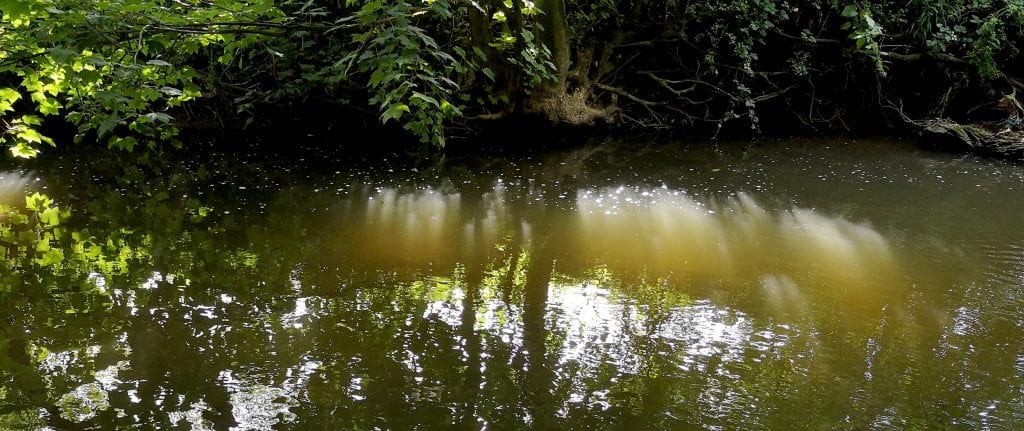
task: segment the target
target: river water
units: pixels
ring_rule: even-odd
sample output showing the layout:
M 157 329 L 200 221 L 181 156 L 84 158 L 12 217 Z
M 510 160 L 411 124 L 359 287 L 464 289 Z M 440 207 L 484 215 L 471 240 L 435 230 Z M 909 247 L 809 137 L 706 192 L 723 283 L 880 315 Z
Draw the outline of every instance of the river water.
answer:
M 537 155 L 487 159 L 462 158 L 428 165 L 390 161 L 326 162 L 312 155 L 252 160 L 227 154 L 141 170 L 92 166 L 69 157 L 0 173 L 0 205 L 7 205 L 0 231 L 7 273 L 0 276 L 0 429 L 384 430 L 429 429 L 1021 429 L 1024 418 L 1024 168 L 1009 163 L 929 152 L 896 140 L 821 139 L 738 143 L 601 143 Z M 43 193 L 65 214 L 57 228 L 14 222 L 28 193 Z M 32 242 L 56 231 L 44 247 Z

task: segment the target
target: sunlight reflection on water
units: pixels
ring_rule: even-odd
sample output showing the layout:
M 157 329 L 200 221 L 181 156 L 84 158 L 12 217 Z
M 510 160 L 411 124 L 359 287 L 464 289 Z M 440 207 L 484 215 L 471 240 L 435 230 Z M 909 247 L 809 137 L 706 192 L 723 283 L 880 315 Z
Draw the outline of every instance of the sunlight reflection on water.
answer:
M 520 244 L 529 244 L 539 224 L 551 227 L 561 239 L 550 246 L 570 265 L 609 264 L 620 270 L 668 272 L 706 279 L 733 280 L 763 287 L 766 300 L 778 310 L 798 304 L 807 291 L 836 298 L 851 305 L 876 306 L 879 299 L 907 289 L 900 263 L 884 236 L 871 226 L 828 215 L 806 208 L 767 210 L 750 194 L 738 193 L 728 199 L 698 199 L 682 191 L 663 188 L 615 187 L 577 190 L 575 208 L 565 213 L 533 214 L 500 183 L 475 202 L 466 203 L 460 194 L 430 189 L 405 192 L 387 188 L 377 190 L 366 199 L 365 210 L 346 246 L 359 250 L 357 258 L 378 264 L 391 261 L 428 263 L 457 262 L 469 256 L 490 254 L 504 239 L 515 237 Z
M 23 192 L 28 184 L 32 181 L 31 175 L 27 175 L 21 172 L 7 171 L 0 171 L 0 205 L 4 204 L 8 205 L 24 203 L 24 196 Z
M 374 179 L 372 168 L 323 182 L 314 175 L 268 184 L 217 182 L 243 197 L 177 198 L 133 201 L 120 189 L 97 195 L 101 214 L 68 222 L 88 224 L 94 236 L 110 221 L 112 232 L 146 248 L 154 258 L 120 273 L 88 271 L 81 276 L 98 291 L 49 297 L 33 284 L 13 295 L 0 334 L 0 405 L 16 400 L 37 427 L 65 428 L 322 429 L 895 429 L 935 428 L 1014 429 L 1023 422 L 1024 242 L 1018 229 L 1020 170 L 961 160 L 927 159 L 910 153 L 879 160 L 880 151 L 790 148 L 758 155 L 756 146 L 735 154 L 714 149 L 698 155 L 658 151 L 625 165 L 612 148 L 585 162 L 586 150 L 554 155 L 552 163 L 520 163 L 503 171 L 451 179 Z M 30 184 L 23 175 L 0 174 L 17 200 Z M 18 416 L 0 412 L 1 429 Z

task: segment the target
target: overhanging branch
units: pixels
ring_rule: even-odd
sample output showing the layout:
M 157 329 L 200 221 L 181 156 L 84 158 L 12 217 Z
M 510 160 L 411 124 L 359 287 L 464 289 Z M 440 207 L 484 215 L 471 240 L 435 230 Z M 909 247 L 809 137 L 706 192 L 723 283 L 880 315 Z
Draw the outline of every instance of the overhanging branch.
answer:
M 600 89 L 626 98 L 632 101 L 647 107 L 661 106 L 666 104 L 664 102 L 655 102 L 640 98 L 620 88 L 611 86 L 604 84 L 598 83 L 594 85 Z

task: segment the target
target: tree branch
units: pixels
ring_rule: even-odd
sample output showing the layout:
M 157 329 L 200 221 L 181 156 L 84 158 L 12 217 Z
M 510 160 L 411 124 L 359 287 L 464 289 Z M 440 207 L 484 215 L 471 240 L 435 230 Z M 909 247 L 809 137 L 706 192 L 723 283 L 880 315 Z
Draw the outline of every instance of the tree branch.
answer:
M 799 87 L 796 85 L 791 85 L 787 87 L 772 93 L 763 94 L 763 95 L 753 98 L 754 102 L 761 102 L 766 101 L 779 96 Z
M 942 53 L 937 53 L 927 52 L 923 53 L 903 54 L 885 51 L 880 51 L 879 53 L 882 57 L 900 61 L 911 62 L 931 60 L 941 62 L 955 64 L 970 64 L 969 60 Z M 863 50 L 855 50 L 859 53 L 871 53 L 871 51 Z
M 204 34 L 255 34 L 273 37 L 284 37 L 288 32 L 276 32 L 263 30 L 235 28 L 219 29 L 194 29 L 175 27 L 158 26 L 153 28 L 156 32 L 203 35 Z
M 807 39 L 803 37 L 797 36 L 792 35 L 784 33 L 778 30 L 774 30 L 773 33 L 784 38 L 809 44 L 817 44 L 840 45 L 843 43 L 837 39 L 811 37 L 811 39 Z
M 652 47 L 657 44 L 662 44 L 675 43 L 684 40 L 680 38 L 674 38 L 672 39 L 659 39 L 643 41 L 640 41 L 622 44 L 617 44 L 612 46 L 613 49 L 632 48 L 641 48 Z
M 640 98 L 620 88 L 607 85 L 606 84 L 596 83 L 595 86 L 600 89 L 626 98 L 632 101 L 647 107 L 660 106 L 665 105 L 665 102 L 655 102 Z

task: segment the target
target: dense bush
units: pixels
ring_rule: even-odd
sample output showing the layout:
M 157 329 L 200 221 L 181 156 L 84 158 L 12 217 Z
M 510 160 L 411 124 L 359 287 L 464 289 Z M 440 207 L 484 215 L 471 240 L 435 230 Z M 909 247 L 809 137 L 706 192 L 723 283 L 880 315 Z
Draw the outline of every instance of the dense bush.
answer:
M 791 124 L 814 128 L 837 126 L 862 117 L 902 119 L 968 115 L 999 116 L 995 103 L 1017 107 L 1015 92 L 1024 85 L 1013 73 L 1020 70 L 1024 0 L 801 1 L 619 0 L 577 1 L 317 0 L 0 0 L 0 139 L 16 157 L 33 157 L 43 144 L 56 144 L 45 132 L 51 122 L 77 125 L 77 140 L 128 150 L 174 145 L 183 118 L 207 109 L 231 123 L 247 127 L 266 107 L 312 100 L 329 102 L 351 115 L 372 112 L 382 123 L 396 122 L 422 142 L 444 146 L 447 126 L 517 114 L 535 114 L 554 122 L 660 128 L 687 126 L 714 130 L 730 124 L 759 131 L 762 117 L 784 114 Z

